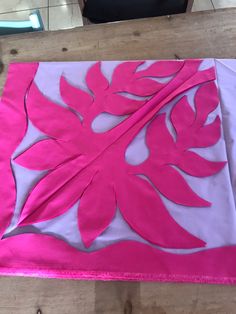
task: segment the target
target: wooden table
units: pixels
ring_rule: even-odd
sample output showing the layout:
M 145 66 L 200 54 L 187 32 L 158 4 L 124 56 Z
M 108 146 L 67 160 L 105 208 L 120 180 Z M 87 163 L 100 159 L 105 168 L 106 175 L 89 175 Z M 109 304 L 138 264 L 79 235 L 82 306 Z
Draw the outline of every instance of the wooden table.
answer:
M 10 61 L 41 61 L 115 59 L 149 59 L 198 58 L 210 57 L 225 58 L 236 58 L 236 9 L 228 9 L 212 12 L 199 12 L 190 14 L 132 21 L 96 26 L 90 26 L 68 30 L 60 31 L 29 34 L 0 38 L 0 59 L 3 65 L 3 69 L 0 78 L 0 90 L 4 83 L 7 66 Z M 61 314 L 114 313 L 177 314 L 194 314 L 232 314 L 236 313 L 236 287 L 225 286 L 188 284 L 173 284 L 118 282 L 91 282 L 21 278 L 4 278 L 0 279 L 0 314 Z

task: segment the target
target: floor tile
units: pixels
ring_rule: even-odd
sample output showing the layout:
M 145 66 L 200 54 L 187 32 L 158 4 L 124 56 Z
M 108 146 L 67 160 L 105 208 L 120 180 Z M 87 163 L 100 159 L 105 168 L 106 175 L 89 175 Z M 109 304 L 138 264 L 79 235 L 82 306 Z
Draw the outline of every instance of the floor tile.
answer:
M 78 0 L 49 0 L 49 6 L 55 6 L 62 5 L 71 4 L 75 4 L 77 3 L 78 5 Z
M 213 10 L 214 8 L 210 0 L 195 0 L 193 6 L 192 10 L 193 12 L 196 11 Z
M 3 13 L 16 11 L 23 10 L 27 10 L 35 8 L 47 7 L 48 1 L 49 0 L 0 0 L 0 13 Z
M 83 24 L 82 17 L 79 7 L 78 2 L 77 4 L 73 4 L 60 6 L 50 7 L 49 10 L 49 29 L 52 30 L 62 29 L 71 28 L 84 25 Z
M 236 0 L 213 0 L 213 4 L 215 8 L 216 9 L 223 8 L 232 7 L 236 7 Z
M 28 20 L 29 18 L 29 14 L 34 10 L 23 10 L 25 11 L 20 11 L 8 13 L 4 13 L 0 14 L 0 20 Z M 42 18 L 45 30 L 49 29 L 48 28 L 48 12 L 47 8 L 43 8 L 39 10 Z

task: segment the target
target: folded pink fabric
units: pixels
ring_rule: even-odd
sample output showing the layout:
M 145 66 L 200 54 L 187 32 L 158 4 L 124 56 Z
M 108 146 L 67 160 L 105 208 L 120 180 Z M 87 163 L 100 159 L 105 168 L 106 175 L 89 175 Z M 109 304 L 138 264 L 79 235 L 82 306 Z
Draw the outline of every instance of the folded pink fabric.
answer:
M 235 160 L 236 116 L 235 102 L 236 90 L 236 60 L 206 59 L 205 60 L 157 61 L 54 62 L 48 63 L 14 63 L 10 65 L 6 84 L 1 98 L 0 117 L 0 196 L 1 200 L 0 223 L 0 274 L 83 279 L 181 281 L 215 283 L 236 283 L 236 219 L 235 196 L 236 174 Z

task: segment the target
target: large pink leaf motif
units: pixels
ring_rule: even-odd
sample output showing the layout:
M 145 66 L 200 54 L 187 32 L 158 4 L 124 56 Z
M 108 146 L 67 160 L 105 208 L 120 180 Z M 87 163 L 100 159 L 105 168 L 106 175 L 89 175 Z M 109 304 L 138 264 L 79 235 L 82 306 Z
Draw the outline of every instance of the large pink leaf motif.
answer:
M 188 149 L 195 147 L 207 147 L 216 143 L 220 137 L 220 120 L 218 116 L 211 124 L 205 125 L 207 117 L 218 105 L 217 91 L 214 83 L 215 73 L 212 68 L 204 71 L 197 71 L 201 60 L 189 61 L 158 61 L 145 68 L 143 62 L 123 62 L 116 67 L 110 83 L 102 72 L 100 62 L 94 64 L 87 73 L 86 80 L 90 93 L 71 85 L 65 78 L 61 76 L 60 89 L 62 98 L 72 111 L 51 102 L 33 84 L 28 94 L 27 103 L 28 116 L 33 124 L 51 138 L 35 144 L 15 160 L 29 169 L 50 169 L 48 173 L 31 191 L 22 210 L 19 225 L 25 225 L 51 219 L 65 212 L 80 199 L 78 211 L 78 226 L 85 246 L 89 246 L 109 225 L 118 206 L 124 218 L 133 229 L 148 241 L 163 247 L 172 248 L 191 248 L 204 246 L 205 243 L 181 227 L 171 216 L 161 199 L 159 193 L 175 203 L 187 206 L 201 207 L 210 206 L 209 202 L 203 199 L 192 190 L 177 168 L 191 175 L 201 177 L 213 175 L 222 169 L 226 163 L 206 160 Z M 125 151 L 130 142 L 147 123 L 149 123 L 146 140 L 150 153 L 149 158 L 141 165 L 131 166 L 125 160 Z M 176 142 L 167 128 L 164 115 L 157 115 L 159 110 L 177 96 L 187 90 L 201 84 L 195 96 L 195 112 L 190 106 L 185 97 L 178 102 L 171 114 L 171 120 L 176 132 Z M 106 112 L 118 115 L 129 115 L 125 120 L 109 131 L 99 134 L 92 131 L 91 124 L 98 114 Z M 155 78 L 169 77 L 168 83 L 159 83 Z M 139 101 L 129 96 L 136 95 L 142 97 Z M 82 123 L 74 111 L 75 109 L 82 117 Z M 44 162 L 40 156 L 44 156 L 46 151 L 47 156 Z
M 90 246 L 94 239 L 105 230 L 112 220 L 115 214 L 116 208 L 116 202 L 113 185 L 109 182 L 106 182 L 100 172 L 94 176 L 93 181 L 84 192 L 81 198 L 79 207 L 78 216 L 78 220 L 79 228 L 81 232 L 82 238 L 86 246 Z M 96 228 L 93 227 L 96 226 Z

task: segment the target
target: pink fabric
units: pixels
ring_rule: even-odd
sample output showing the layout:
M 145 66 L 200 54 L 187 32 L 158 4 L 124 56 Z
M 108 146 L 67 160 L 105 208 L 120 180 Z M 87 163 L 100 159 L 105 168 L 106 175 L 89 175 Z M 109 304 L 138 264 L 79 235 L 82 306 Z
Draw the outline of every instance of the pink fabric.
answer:
M 0 103 L 1 108 L 0 113 L 0 149 L 1 153 L 0 160 L 0 182 L 1 180 L 0 189 L 1 200 L 0 231 L 1 237 L 10 222 L 13 212 L 16 198 L 15 191 L 15 184 L 12 172 L 10 160 L 12 154 L 22 139 L 26 131 L 27 123 L 25 116 L 25 112 L 24 103 L 26 94 L 37 70 L 37 64 L 31 63 L 33 64 L 20 64 L 12 66 L 9 71 L 6 84 Z M 21 73 L 24 73 L 23 77 Z
M 236 275 L 235 266 L 236 252 L 235 247 L 228 247 L 218 248 L 192 254 L 184 255 L 173 254 L 160 251 L 142 243 L 127 241 L 120 242 L 95 252 L 87 253 L 76 250 L 61 240 L 45 235 L 26 234 L 13 238 L 9 238 L 2 241 L 0 248 L 0 274 L 5 275 L 36 276 L 50 278 L 91 279 L 110 280 L 134 280 L 159 281 L 232 284 L 236 284 Z
M 7 148 L 1 155 L 4 183 L 0 187 L 0 195 L 3 200 L 0 227 L 3 235 L 10 222 L 16 200 L 16 191 L 11 164 L 11 158 L 17 147 L 26 136 L 27 120 L 47 137 L 32 143 L 13 158 L 15 163 L 31 171 L 46 171 L 41 179 L 32 186 L 22 205 L 17 225 L 19 230 L 44 222 L 50 221 L 66 213 L 74 206 L 78 206 L 77 227 L 85 248 L 90 248 L 93 244 L 110 226 L 115 216 L 118 207 L 123 218 L 131 229 L 144 240 L 146 244 L 130 241 L 117 243 L 94 252 L 82 252 L 55 238 L 40 234 L 13 234 L 0 241 L 1 255 L 0 273 L 31 274 L 71 278 L 125 279 L 198 281 L 219 282 L 234 282 L 235 272 L 231 263 L 222 269 L 222 258 L 224 254 L 234 256 L 234 250 L 227 247 L 191 254 L 177 254 L 160 251 L 158 247 L 166 249 L 200 249 L 208 245 L 205 241 L 182 226 L 173 218 L 165 204 L 163 197 L 175 204 L 207 211 L 214 200 L 204 198 L 194 191 L 183 173 L 201 180 L 209 176 L 216 180 L 216 176 L 226 166 L 227 161 L 216 158 L 212 160 L 206 158 L 193 149 L 210 150 L 222 137 L 221 118 L 217 114 L 212 122 L 208 123 L 209 116 L 219 107 L 219 97 L 215 81 L 216 75 L 214 67 L 199 71 L 202 60 L 188 60 L 184 61 L 157 61 L 144 68 L 145 63 L 140 61 L 122 62 L 115 67 L 110 81 L 103 73 L 100 62 L 94 63 L 87 72 L 85 79 L 87 90 L 74 85 L 62 74 L 59 83 L 60 95 L 66 106 L 62 106 L 45 96 L 39 89 L 34 80 L 38 64 L 11 64 L 8 80 L 1 100 L 2 104 L 0 113 L 4 127 L 0 134 L 0 145 Z M 145 126 L 146 130 L 146 144 L 150 153 L 145 161 L 137 165 L 128 164 L 124 156 L 127 148 Z M 102 113 L 124 116 L 124 120 L 108 131 L 96 134 L 91 127 L 94 120 Z M 194 98 L 194 110 L 184 92 L 197 88 Z M 176 101 L 168 117 L 162 110 L 175 100 Z M 220 256 L 219 262 L 213 268 L 212 263 L 215 256 Z M 61 265 L 58 270 L 52 266 L 55 262 Z M 168 119 L 173 127 L 172 132 L 167 123 Z M 147 258 L 141 262 L 141 257 L 145 254 Z M 13 249 L 15 256 L 8 256 Z M 74 262 L 68 266 L 66 260 Z M 177 267 L 180 262 L 184 266 Z M 43 256 L 41 260 L 37 256 Z

